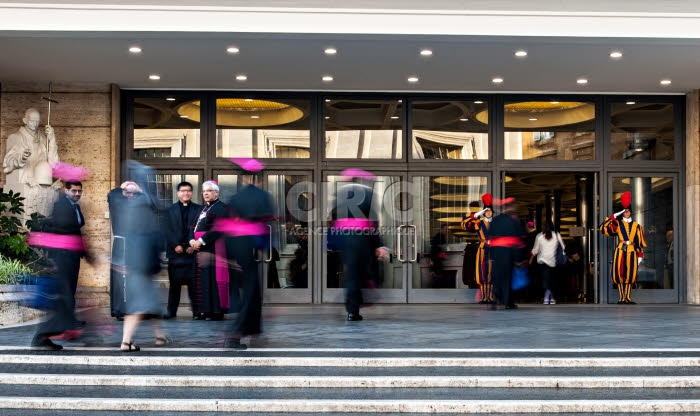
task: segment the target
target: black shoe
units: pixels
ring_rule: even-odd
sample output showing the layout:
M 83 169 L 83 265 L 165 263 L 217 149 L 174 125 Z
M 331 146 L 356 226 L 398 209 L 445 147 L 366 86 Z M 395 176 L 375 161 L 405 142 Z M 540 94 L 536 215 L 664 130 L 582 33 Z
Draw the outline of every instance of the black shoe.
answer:
M 518 306 L 514 304 L 510 304 L 505 306 L 505 309 L 518 309 Z
M 118 321 L 122 321 L 124 320 L 124 316 L 122 315 L 119 315 L 115 316 L 115 319 Z
M 58 351 L 63 349 L 63 346 L 54 343 L 47 337 L 35 337 L 32 341 L 31 346 L 37 349 L 49 351 Z
M 363 320 L 363 317 L 358 313 L 348 313 L 347 317 L 347 321 L 359 321 Z
M 620 300 L 616 303 L 619 304 L 626 304 L 626 301 L 622 300 Z
M 625 302 L 627 303 L 625 304 L 636 305 L 637 303 L 631 300 L 629 300 Z
M 247 345 L 241 343 L 239 338 L 226 338 L 224 342 L 224 348 L 236 349 L 243 350 L 247 348 Z
M 202 320 L 205 318 L 200 314 L 197 314 L 193 315 L 193 320 Z

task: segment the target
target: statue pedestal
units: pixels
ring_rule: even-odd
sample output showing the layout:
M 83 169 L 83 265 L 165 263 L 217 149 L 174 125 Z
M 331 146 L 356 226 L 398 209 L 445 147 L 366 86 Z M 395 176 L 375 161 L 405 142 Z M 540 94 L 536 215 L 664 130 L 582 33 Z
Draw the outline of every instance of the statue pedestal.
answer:
M 24 204 L 24 215 L 22 221 L 23 225 L 26 220 L 30 218 L 31 214 L 35 212 L 39 213 L 45 216 L 49 216 L 55 200 L 58 196 L 58 191 L 51 186 L 47 185 L 40 185 L 33 187 L 17 182 L 17 170 L 6 176 L 6 183 L 3 187 L 4 192 L 8 193 L 11 190 L 16 193 L 25 198 L 23 202 Z

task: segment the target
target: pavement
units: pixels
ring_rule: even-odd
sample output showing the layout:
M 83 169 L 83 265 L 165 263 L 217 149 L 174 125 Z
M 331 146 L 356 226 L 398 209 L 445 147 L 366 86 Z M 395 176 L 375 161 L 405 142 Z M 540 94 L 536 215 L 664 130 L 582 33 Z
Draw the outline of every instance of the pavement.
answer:
M 648 351 L 677 350 L 700 351 L 700 307 L 691 305 L 522 305 L 516 310 L 489 310 L 482 305 L 444 304 L 410 305 L 384 304 L 362 309 L 363 321 L 348 322 L 342 305 L 268 305 L 263 308 L 263 334 L 253 339 L 243 339 L 251 348 L 271 349 L 341 349 L 456 350 L 493 352 L 503 348 L 511 352 L 522 350 L 608 350 L 612 354 L 630 349 Z M 222 347 L 225 334 L 231 324 L 232 314 L 222 321 L 192 321 L 189 309 L 181 307 L 178 318 L 160 321 L 165 333 L 175 341 L 168 349 L 196 350 Z M 79 311 L 78 316 L 88 322 L 85 336 L 72 341 L 57 340 L 67 348 L 102 347 L 106 350 L 118 347 L 121 341 L 122 323 L 110 318 L 107 308 L 95 308 Z M 37 322 L 30 322 L 20 325 L 0 327 L 0 350 L 27 349 Z M 134 343 L 146 348 L 156 346 L 152 327 L 156 320 L 142 322 L 134 338 Z

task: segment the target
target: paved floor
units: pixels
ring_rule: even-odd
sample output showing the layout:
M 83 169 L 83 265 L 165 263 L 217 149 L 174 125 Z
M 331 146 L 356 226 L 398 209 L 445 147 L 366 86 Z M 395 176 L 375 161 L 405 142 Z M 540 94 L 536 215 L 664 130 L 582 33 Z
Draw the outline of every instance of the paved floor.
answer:
M 299 306 L 264 306 L 264 334 L 253 341 L 251 346 L 265 348 L 364 348 L 467 349 L 521 348 L 526 349 L 571 348 L 576 349 L 700 349 L 700 307 L 685 305 L 635 305 L 629 306 L 607 305 L 523 305 L 517 310 L 489 310 L 479 305 L 377 305 L 362 310 L 365 321 L 347 323 L 342 305 L 303 305 Z M 213 348 L 222 346 L 223 336 L 232 319 L 217 322 L 191 321 L 189 309 L 181 309 L 179 318 L 162 322 L 165 332 L 175 340 L 173 348 Z M 80 311 L 80 317 L 87 320 L 93 335 L 89 341 L 92 346 L 117 347 L 121 339 L 122 323 L 108 317 L 107 308 Z M 26 324 L 12 327 L 0 327 L 0 347 L 6 350 L 10 347 L 27 347 L 36 325 Z M 152 321 L 141 324 L 134 341 L 144 347 L 153 346 Z M 68 347 L 85 345 L 82 340 L 71 342 L 58 341 Z

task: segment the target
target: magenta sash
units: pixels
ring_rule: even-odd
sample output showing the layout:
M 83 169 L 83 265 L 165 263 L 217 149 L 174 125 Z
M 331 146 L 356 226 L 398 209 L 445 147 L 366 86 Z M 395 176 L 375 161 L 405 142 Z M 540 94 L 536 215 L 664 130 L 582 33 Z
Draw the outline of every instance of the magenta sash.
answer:
M 374 227 L 374 221 L 366 219 L 345 218 L 343 219 L 338 219 L 334 221 L 334 227 L 340 229 L 346 230 L 347 229 L 369 229 Z
M 220 305 L 222 309 L 228 309 L 230 306 L 230 295 L 229 290 L 230 284 L 226 251 L 225 243 L 223 239 L 219 238 L 214 242 L 215 262 L 215 278 L 217 285 Z M 194 232 L 195 239 L 201 238 L 206 232 Z
M 82 236 L 76 235 L 67 235 L 42 232 L 30 232 L 27 237 L 27 242 L 29 245 L 36 246 L 74 251 L 84 251 L 85 249 Z
M 218 219 L 214 227 L 215 230 L 222 232 L 235 237 L 248 236 L 265 235 L 269 232 L 267 225 L 263 223 L 247 221 L 239 218 L 234 219 Z

